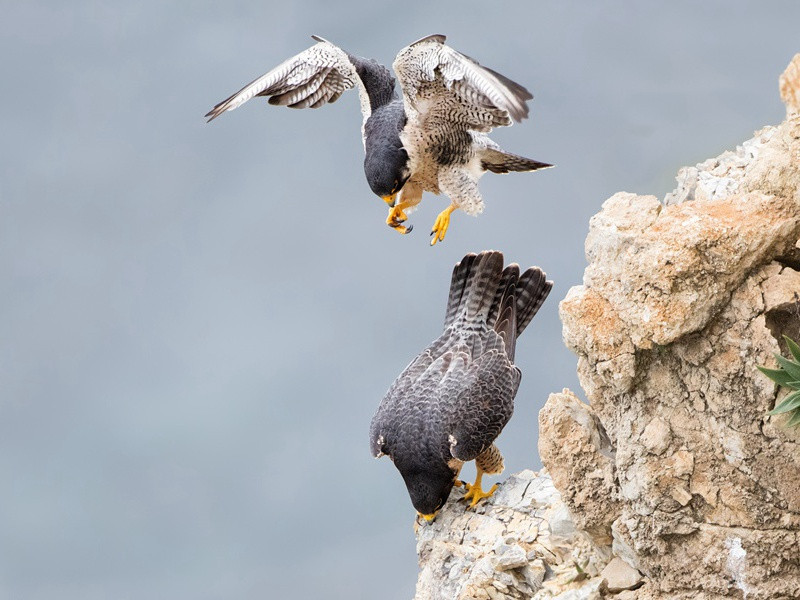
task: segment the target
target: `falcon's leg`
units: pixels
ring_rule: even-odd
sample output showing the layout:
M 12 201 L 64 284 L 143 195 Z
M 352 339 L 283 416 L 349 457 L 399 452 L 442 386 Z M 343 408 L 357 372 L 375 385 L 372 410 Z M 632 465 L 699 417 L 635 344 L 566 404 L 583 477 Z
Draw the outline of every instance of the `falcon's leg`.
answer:
M 386 220 L 386 224 L 398 231 L 399 233 L 404 234 L 408 233 L 413 230 L 413 225 L 405 226 L 401 224 L 406 221 L 407 216 L 404 210 L 414 205 L 409 203 L 400 202 L 390 209 L 389 213 Z
M 477 474 L 475 482 L 471 484 L 464 482 L 464 485 L 467 490 L 464 496 L 464 499 L 471 500 L 469 507 L 471 508 L 475 506 L 481 499 L 490 497 L 497 489 L 497 484 L 493 485 L 488 492 L 483 492 L 481 485 L 482 476 L 484 472 L 478 465 L 477 467 Z
M 504 466 L 503 458 L 498 448 L 493 444 L 479 455 L 476 459 L 477 476 L 474 484 L 465 484 L 467 491 L 464 498 L 471 501 L 470 507 L 474 507 L 480 499 L 490 497 L 498 487 L 496 483 L 488 492 L 484 492 L 481 487 L 482 474 L 493 474 L 502 473 Z
M 476 465 L 480 467 L 486 474 L 500 474 L 504 469 L 504 458 L 495 444 L 491 444 L 488 448 L 481 453 L 476 459 Z
M 438 242 L 444 240 L 449 224 L 450 218 L 450 214 L 459 207 L 452 203 L 448 207 L 439 214 L 433 226 L 431 233 L 432 238 L 430 243 L 432 247 Z
M 483 202 L 477 185 L 479 176 L 470 171 L 469 165 L 463 165 L 459 164 L 440 168 L 438 175 L 439 192 L 450 198 L 451 204 L 446 210 L 439 214 L 433 227 L 431 245 L 444 240 L 449 224 L 450 215 L 455 209 L 460 208 L 467 214 L 474 216 L 480 213 L 483 209 Z
M 401 193 L 401 200 L 390 209 L 385 223 L 402 234 L 408 233 L 413 230 L 413 225 L 405 226 L 401 224 L 407 220 L 406 210 L 412 209 L 420 203 L 422 198 L 422 189 L 411 183 L 406 183 Z

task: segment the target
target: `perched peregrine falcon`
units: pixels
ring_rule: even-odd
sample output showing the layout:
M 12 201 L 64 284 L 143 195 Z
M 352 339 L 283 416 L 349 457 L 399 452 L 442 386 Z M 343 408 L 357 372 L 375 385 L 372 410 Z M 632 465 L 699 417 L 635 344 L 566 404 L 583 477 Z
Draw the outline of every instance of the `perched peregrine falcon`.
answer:
M 386 223 L 401 233 L 408 233 L 413 226 L 403 226 L 408 214 L 420 203 L 423 191 L 447 195 L 452 203 L 439 214 L 432 229 L 431 246 L 444 239 L 452 212 L 459 208 L 474 216 L 483 211 L 483 202 L 477 183 L 485 172 L 531 171 L 552 166 L 548 164 L 505 152 L 486 135 L 493 127 L 508 126 L 529 116 L 527 101 L 533 97 L 525 88 L 446 45 L 444 35 L 430 35 L 400 50 L 393 64 L 402 92 L 402 100 L 395 91 L 395 79 L 387 68 L 374 61 L 354 56 L 320 37 L 312 36 L 318 43 L 284 62 L 217 105 L 205 115 L 210 121 L 227 111 L 235 109 L 255 96 L 268 96 L 270 104 L 285 105 L 295 108 L 316 108 L 337 100 L 345 90 L 358 86 L 363 117 L 362 135 L 365 151 L 364 170 L 371 189 L 391 207 Z
M 388 454 L 403 477 L 413 504 L 421 517 L 431 521 L 446 501 L 463 465 L 465 461 L 476 460 L 477 476 L 475 484 L 465 484 L 471 506 L 494 492 L 496 485 L 486 492 L 481 489 L 482 474 L 502 472 L 503 459 L 494 442 L 512 415 L 513 403 L 521 378 L 521 371 L 513 364 L 516 340 L 533 318 L 553 287 L 539 267 L 531 267 L 521 274 L 518 265 L 512 264 L 503 269 L 503 254 L 492 251 L 468 255 L 454 267 L 442 335 L 434 341 L 402 372 L 389 389 L 372 420 L 370 431 L 371 451 L 376 458 Z

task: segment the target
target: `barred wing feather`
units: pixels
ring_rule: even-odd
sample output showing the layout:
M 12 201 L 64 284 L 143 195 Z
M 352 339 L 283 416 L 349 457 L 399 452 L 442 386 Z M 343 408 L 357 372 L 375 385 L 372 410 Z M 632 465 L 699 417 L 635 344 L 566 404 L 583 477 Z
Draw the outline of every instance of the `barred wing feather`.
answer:
M 318 37 L 312 36 L 319 42 L 313 46 L 282 63 L 218 104 L 205 115 L 211 121 L 227 111 L 233 110 L 256 96 L 268 96 L 270 104 L 288 106 L 292 108 L 317 108 L 323 104 L 335 102 L 343 92 L 360 83 L 356 70 L 347 53 L 335 45 Z
M 393 66 L 403 90 L 403 98 L 407 114 L 414 114 L 418 120 L 431 128 L 438 128 L 445 124 L 488 133 L 493 127 L 512 125 L 512 120 L 521 121 L 529 115 L 527 101 L 533 97 L 525 88 L 444 44 L 445 36 L 433 35 L 422 39 L 406 47 L 398 53 Z

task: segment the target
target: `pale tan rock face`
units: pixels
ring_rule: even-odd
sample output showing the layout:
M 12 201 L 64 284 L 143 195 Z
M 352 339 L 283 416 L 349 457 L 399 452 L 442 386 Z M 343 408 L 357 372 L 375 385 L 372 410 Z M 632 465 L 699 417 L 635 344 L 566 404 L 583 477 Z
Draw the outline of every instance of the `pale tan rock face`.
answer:
M 793 245 L 800 231 L 796 210 L 796 199 L 792 197 L 776 197 L 754 191 L 701 202 L 696 200 L 655 210 L 661 204 L 653 197 L 619 193 L 604 203 L 602 212 L 591 220 L 586 252 L 589 263 L 584 276 L 584 290 L 591 289 L 611 306 L 614 316 L 624 323 L 623 330 L 636 347 L 647 349 L 655 345 L 666 345 L 688 333 L 703 328 L 710 314 L 717 311 L 748 271 L 771 257 L 784 253 Z M 602 332 L 597 332 L 598 339 L 603 339 Z
M 633 589 L 638 587 L 643 583 L 641 574 L 626 563 L 622 559 L 615 557 L 610 561 L 601 574 L 602 579 L 605 581 L 605 587 L 609 592 L 614 593 Z
M 787 107 L 787 118 L 800 114 L 800 53 L 795 55 L 790 64 L 780 78 L 779 83 L 781 97 Z
M 589 406 L 583 403 L 571 392 L 565 389 L 561 394 L 552 394 L 539 415 L 540 432 L 539 450 L 543 463 L 557 466 L 551 475 L 554 484 L 570 506 L 583 506 L 586 510 L 572 513 L 577 527 L 588 532 L 599 547 L 612 545 L 611 524 L 620 511 L 613 452 L 610 441 Z
M 415 600 L 527 599 L 542 600 L 720 600 L 725 598 L 796 600 L 800 592 L 800 431 L 783 428 L 786 416 L 766 416 L 782 393 L 755 366 L 773 363 L 782 333 L 800 339 L 800 115 L 798 111 L 800 54 L 780 80 L 789 119 L 777 127 L 766 127 L 733 151 L 678 172 L 678 188 L 664 199 L 624 193 L 614 194 L 592 220 L 586 243 L 587 265 L 583 285 L 572 288 L 560 305 L 565 342 L 578 356 L 578 374 L 589 405 L 568 390 L 551 395 L 540 414 L 540 454 L 549 474 L 525 471 L 505 479 L 494 496 L 468 511 L 457 489 L 434 522 L 418 527 L 419 578 Z
M 568 394 L 553 394 L 540 417 L 540 452 L 575 520 L 601 546 L 611 531 L 613 553 L 646 576 L 646 586 L 636 591 L 638 598 L 800 598 L 800 433 L 782 428 L 786 416 L 767 417 L 776 401 L 776 388 L 755 367 L 773 363 L 783 333 L 800 338 L 800 119 L 792 117 L 777 127 L 766 128 L 734 151 L 679 172 L 679 187 L 660 204 L 654 197 L 617 193 L 591 221 L 586 246 L 587 265 L 583 285 L 573 288 L 560 305 L 565 342 L 578 356 L 578 374 L 591 406 Z M 800 54 L 781 79 L 781 92 L 790 115 L 797 115 Z M 595 430 L 609 436 L 611 460 L 598 451 Z
M 543 600 L 562 597 L 577 600 L 599 599 L 600 572 L 609 559 L 591 544 L 587 536 L 576 529 L 558 491 L 547 474 L 524 471 L 506 479 L 492 497 L 481 502 L 476 509 L 467 509 L 462 490 L 454 490 L 448 502 L 434 521 L 417 525 L 417 546 L 420 568 L 415 600 L 465 600 L 528 599 Z

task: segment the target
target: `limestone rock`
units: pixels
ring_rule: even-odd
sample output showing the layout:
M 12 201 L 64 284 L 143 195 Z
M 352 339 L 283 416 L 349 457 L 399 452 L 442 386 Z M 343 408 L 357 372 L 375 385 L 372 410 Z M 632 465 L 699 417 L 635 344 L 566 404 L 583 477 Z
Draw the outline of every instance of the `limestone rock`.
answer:
M 553 598 L 582 600 L 599 597 L 600 572 L 608 561 L 573 524 L 571 516 L 547 472 L 522 471 L 502 482 L 494 495 L 480 503 L 476 509 L 467 509 L 462 490 L 454 489 L 448 502 L 433 522 L 417 524 L 417 548 L 420 565 L 420 575 L 417 583 L 416 600 L 529 599 L 543 600 Z
M 781 79 L 781 91 L 791 117 L 777 127 L 767 127 L 733 151 L 678 172 L 678 188 L 661 204 L 653 197 L 620 193 L 610 198 L 592 220 L 586 244 L 587 265 L 583 285 L 572 288 L 560 305 L 565 342 L 578 356 L 578 375 L 591 406 L 580 404 L 577 398 L 553 395 L 541 413 L 541 455 L 576 522 L 600 542 L 596 527 L 610 525 L 612 553 L 647 577 L 636 598 L 710 598 L 787 599 L 800 597 L 800 433 L 783 427 L 786 416 L 767 416 L 779 392 L 755 367 L 774 364 L 773 353 L 781 351 L 782 334 L 800 338 L 800 121 L 797 117 L 799 54 Z M 608 458 L 593 450 L 592 429 L 606 432 L 612 452 Z M 603 489 L 589 476 L 591 460 L 605 476 Z
M 513 537 L 504 542 L 502 542 L 495 547 L 493 563 L 494 568 L 499 571 L 504 571 L 521 568 L 528 566 L 528 560 L 526 551 L 517 543 Z
M 584 276 L 584 287 L 575 289 L 579 301 L 591 290 L 605 301 L 613 311 L 608 317 L 622 322 L 626 337 L 637 348 L 648 349 L 655 345 L 666 345 L 689 333 L 701 330 L 750 270 L 793 247 L 800 233 L 800 222 L 797 218 L 797 199 L 791 196 L 777 197 L 754 191 L 729 196 L 668 206 L 656 214 L 654 197 L 617 194 L 605 202 L 600 217 L 591 219 L 586 252 L 589 263 Z M 602 339 L 602 332 L 596 329 L 606 323 L 589 323 L 582 319 L 594 336 Z M 567 344 L 574 348 L 579 341 L 567 336 Z M 566 310 L 576 299 L 568 297 Z M 594 306 L 596 299 L 587 302 L 587 309 Z M 582 326 L 576 334 L 586 336 Z M 613 224 L 618 217 L 621 225 Z
M 642 435 L 642 442 L 645 448 L 651 453 L 657 455 L 662 455 L 667 449 L 671 440 L 671 432 L 669 423 L 659 417 L 654 417 L 643 430 Z
M 781 97 L 787 108 L 787 117 L 791 117 L 800 114 L 800 53 L 797 53 L 780 78 L 779 83 Z
M 620 511 L 615 480 L 614 452 L 609 439 L 590 407 L 582 402 L 566 388 L 562 393 L 551 395 L 539 415 L 540 436 L 539 441 L 539 451 L 543 463 L 552 477 L 554 485 L 561 491 L 569 506 L 582 506 L 583 510 L 571 512 L 576 525 L 590 534 L 598 546 L 611 546 L 611 524 Z
M 643 582 L 642 575 L 637 570 L 630 566 L 621 558 L 615 557 L 606 565 L 601 574 L 601 578 L 605 580 L 607 591 L 614 593 L 634 589 L 640 586 Z
M 420 567 L 416 600 L 520 599 L 597 600 L 720 600 L 726 598 L 790 600 L 800 596 L 800 429 L 783 428 L 787 417 L 766 415 L 782 393 L 755 366 L 773 363 L 772 353 L 782 350 L 782 333 L 800 339 L 800 121 L 798 109 L 800 54 L 781 77 L 781 92 L 790 118 L 779 126 L 764 128 L 734 150 L 678 172 L 678 187 L 661 202 L 654 197 L 620 193 L 609 199 L 591 222 L 586 244 L 587 265 L 583 285 L 572 288 L 560 305 L 565 342 L 578 356 L 578 375 L 590 406 L 568 390 L 551 395 L 540 414 L 540 454 L 550 473 L 524 471 L 505 480 L 493 496 L 467 511 L 462 490 L 455 490 L 436 520 L 418 525 L 417 545 Z

